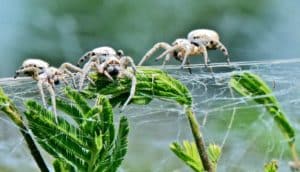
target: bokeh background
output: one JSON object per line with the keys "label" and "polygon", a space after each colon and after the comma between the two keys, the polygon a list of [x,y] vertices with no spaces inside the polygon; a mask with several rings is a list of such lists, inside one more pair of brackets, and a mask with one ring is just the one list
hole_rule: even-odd
{"label": "bokeh background", "polygon": [[[279,0],[254,0],[250,1],[232,0],[207,1],[203,0],[175,0],[171,1],[157,0],[148,1],[118,0],[50,0],[46,1],[36,0],[0,0],[0,78],[13,76],[15,71],[26,58],[38,58],[46,60],[53,66],[57,66],[66,61],[74,63],[87,51],[100,46],[110,46],[116,49],[123,49],[125,53],[133,57],[137,63],[141,58],[156,42],[165,41],[170,43],[177,38],[185,37],[190,30],[201,28],[208,28],[216,30],[221,35],[221,41],[227,46],[232,61],[289,59],[299,58],[300,32],[300,2],[296,0],[283,1]],[[132,125],[130,138],[129,153],[120,171],[155,171],[159,172],[170,171],[190,171],[167,149],[171,141],[180,140],[191,138],[186,120],[180,107],[173,104],[166,104],[156,101],[151,106],[143,107],[143,111],[136,111],[142,107],[130,106],[127,112]],[[274,157],[281,160],[280,166],[283,171],[288,169],[287,164],[290,158],[285,142],[273,122],[260,106],[253,109],[244,109],[237,111],[237,118],[224,149],[224,154],[221,159],[219,171],[261,171],[264,163]],[[188,85],[194,95],[199,122],[208,116],[208,123],[203,129],[208,142],[220,144],[227,129],[232,113],[231,109],[217,109],[225,104],[222,100],[218,103],[217,98],[223,99],[227,93],[223,94],[222,90],[228,89],[226,83],[220,86],[212,85],[202,78],[202,73],[198,71],[192,76],[173,69],[171,73]],[[0,171],[36,171],[37,169],[16,127],[0,113]],[[288,65],[254,69],[270,84],[276,79],[277,88],[276,93],[293,122],[299,123],[300,119],[295,114],[299,113],[300,96],[297,92],[299,85],[298,65]],[[221,53],[216,51],[209,51],[212,62],[221,62],[225,61]],[[12,97],[23,100],[26,98],[14,96],[14,91],[7,82],[7,89]],[[193,59],[192,63],[203,63],[202,56]],[[147,61],[146,65],[160,64],[152,60]],[[209,86],[207,92],[203,93],[203,83]],[[36,83],[32,82],[27,88],[34,88]],[[18,86],[22,92],[22,85],[10,85]],[[297,132],[300,127],[296,125]]]}
{"label": "bokeh background", "polygon": [[[49,1],[31,0],[12,0],[8,1],[0,0],[0,77],[10,77],[25,58],[40,58],[46,60],[52,65],[57,66],[63,62],[67,61],[74,63],[87,51],[96,47],[108,45],[118,49],[123,49],[125,53],[133,57],[137,62],[156,42],[165,41],[170,43],[177,38],[186,36],[189,31],[199,28],[207,28],[214,29],[219,32],[222,41],[228,48],[233,61],[281,58],[295,58],[300,53],[300,49],[296,46],[300,45],[300,21],[298,8],[300,3],[296,0],[285,2],[278,0],[254,0],[250,1],[232,0],[211,1],[199,0],[175,0],[171,1],[159,0],[146,1],[122,0],[53,0]],[[224,61],[220,53],[209,52],[213,62]],[[202,58],[196,58],[193,62],[202,63]],[[150,60],[147,64],[154,64]]]}

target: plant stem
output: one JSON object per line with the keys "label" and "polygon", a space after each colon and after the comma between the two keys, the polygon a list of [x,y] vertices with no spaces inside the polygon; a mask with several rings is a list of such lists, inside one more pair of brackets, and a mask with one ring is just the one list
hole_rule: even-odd
{"label": "plant stem", "polygon": [[213,172],[214,170],[211,163],[208,158],[208,155],[206,151],[204,142],[201,131],[200,130],[199,125],[197,121],[194,113],[193,112],[191,107],[187,107],[186,110],[186,112],[190,125],[193,135],[197,148],[198,152],[202,162],[204,170],[209,172]]}
{"label": "plant stem", "polygon": [[20,129],[20,131],[25,139],[26,142],[32,155],[41,171],[42,172],[49,172],[49,170],[46,165],[36,145],[27,128],[24,124],[20,114],[19,113],[15,107],[11,105],[10,105],[2,108],[1,110],[6,113],[9,117]]}
{"label": "plant stem", "polygon": [[290,145],[290,147],[293,159],[295,162],[299,162],[299,159],[297,153],[295,144],[294,143]]}

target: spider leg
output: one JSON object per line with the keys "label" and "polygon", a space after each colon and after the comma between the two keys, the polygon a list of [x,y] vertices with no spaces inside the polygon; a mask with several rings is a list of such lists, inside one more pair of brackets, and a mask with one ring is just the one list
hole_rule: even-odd
{"label": "spider leg", "polygon": [[163,62],[162,66],[164,67],[167,62],[171,59],[171,55],[169,54],[167,54]]}
{"label": "spider leg", "polygon": [[95,64],[96,68],[98,72],[98,73],[103,74],[112,81],[114,81],[114,80],[111,75],[107,72],[105,68],[108,64],[107,61],[99,65]]}
{"label": "spider leg", "polygon": [[[72,83],[73,88],[77,88],[77,87],[73,73],[66,69],[65,72],[67,75],[71,77]],[[66,84],[64,85],[68,85],[68,82],[64,76],[61,76],[60,79],[64,81],[63,82]]]}
{"label": "spider leg", "polygon": [[179,45],[176,45],[167,49],[159,56],[154,60],[157,61],[165,56],[170,53],[179,48]]}
{"label": "spider leg", "polygon": [[204,44],[199,44],[199,47],[203,49],[203,53],[202,51],[204,58],[204,64],[206,68],[208,65],[209,60],[207,51],[206,46],[202,45]]}
{"label": "spider leg", "polygon": [[[72,80],[72,84],[74,88],[77,88],[74,76],[72,72],[70,71],[74,71],[82,74],[83,72],[83,70],[78,67],[73,65],[70,63],[64,63],[60,66],[59,70],[62,71],[63,74],[64,72],[68,74],[71,78]],[[63,76],[61,77],[66,84],[66,79]]]}
{"label": "spider leg", "polygon": [[135,95],[136,85],[136,81],[137,83],[135,75],[125,70],[123,71],[124,73],[124,75],[131,79],[132,82],[129,96],[126,101],[123,105],[121,109],[122,112],[134,96]]}
{"label": "spider leg", "polygon": [[112,81],[114,81],[114,80],[110,74],[105,70],[104,69],[103,74],[107,77]]}
{"label": "spider leg", "polygon": [[82,73],[79,80],[79,85],[78,83],[79,90],[81,90],[83,86],[86,75],[88,74],[92,67],[96,65],[96,62],[89,61],[89,62],[85,64],[82,70]]}
{"label": "spider leg", "polygon": [[73,71],[77,72],[82,73],[82,69],[79,68],[79,67],[72,65],[74,64],[68,63],[63,63],[59,68],[60,70],[65,71],[66,70]]}
{"label": "spider leg", "polygon": [[37,80],[40,70],[39,68],[35,67],[25,67],[27,68],[20,69],[15,72],[14,78],[17,78],[20,74],[31,73],[33,74],[31,75],[29,75],[33,77],[33,79]]}
{"label": "spider leg", "polygon": [[219,41],[218,41],[216,45],[216,48],[222,51],[224,55],[226,58],[228,65],[230,65],[230,60],[227,48]]}
{"label": "spider leg", "polygon": [[130,56],[123,56],[120,60],[120,65],[123,71],[124,70],[127,68],[128,64],[131,66],[134,74],[136,73],[136,66],[133,60]]}
{"label": "spider leg", "polygon": [[187,68],[190,74],[192,74],[192,70],[189,66],[190,64],[190,60],[188,58],[186,63],[188,67],[189,68]]}
{"label": "spider leg", "polygon": [[39,80],[37,83],[38,88],[42,99],[42,102],[45,108],[47,108],[47,106],[44,93],[43,88],[43,81]]}
{"label": "spider leg", "polygon": [[80,66],[82,62],[83,64],[86,60],[87,62],[87,58],[88,60],[91,56],[91,51],[86,52],[82,57],[81,56],[77,63],[77,66]]}
{"label": "spider leg", "polygon": [[185,64],[186,64],[187,59],[191,52],[192,51],[188,48],[186,48],[186,50],[184,54],[181,66],[181,69],[183,69]]}
{"label": "spider leg", "polygon": [[46,82],[45,84],[48,91],[49,91],[51,98],[51,103],[53,108],[53,112],[55,117],[55,122],[58,123],[57,115],[56,104],[55,96],[55,92],[52,85],[50,83]]}
{"label": "spider leg", "polygon": [[157,43],[146,53],[142,59],[138,64],[138,66],[140,66],[148,59],[153,55],[151,54],[154,54],[157,50],[161,48],[168,49],[172,47],[172,46],[165,42],[160,42],[158,43]]}

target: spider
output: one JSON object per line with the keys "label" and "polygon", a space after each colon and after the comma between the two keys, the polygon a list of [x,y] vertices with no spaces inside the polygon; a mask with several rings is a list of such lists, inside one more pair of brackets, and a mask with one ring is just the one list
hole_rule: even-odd
{"label": "spider", "polygon": [[[91,67],[95,66],[95,62],[97,64],[101,64],[106,61],[107,58],[111,56],[117,56],[121,57],[124,54],[122,50],[115,51],[113,48],[106,46],[102,46],[104,47],[99,47],[94,49],[91,51],[89,51],[82,56],[78,61],[77,66],[80,66],[82,62],[83,63],[87,61],[88,62],[84,64],[83,68],[83,72],[79,81],[79,90],[81,90],[83,86],[86,75],[89,81],[93,83],[93,82],[87,75],[88,73],[91,69]],[[105,75],[107,75],[106,73]]]}
{"label": "spider", "polygon": [[57,85],[62,81],[67,85],[68,83],[65,77],[68,76],[72,76],[73,84],[75,84],[75,82],[73,78],[73,73],[70,71],[74,71],[82,73],[81,69],[69,63],[64,63],[58,68],[52,67],[46,62],[42,60],[36,59],[28,59],[23,62],[23,63],[21,67],[16,71],[14,78],[16,78],[21,74],[28,75],[26,76],[31,76],[33,79],[37,81],[37,85],[41,96],[44,107],[48,107],[47,106],[43,89],[43,86],[45,86],[49,92],[51,97],[51,102],[52,104],[56,122],[57,122],[56,102],[55,99],[55,90],[54,92],[55,85]]}
{"label": "spider", "polygon": [[[83,84],[84,78],[91,69],[95,70],[100,74],[102,74],[106,76],[109,80],[114,81],[114,78],[121,78],[126,77],[130,78],[132,82],[130,92],[130,94],[126,101],[123,105],[121,109],[121,111],[123,111],[133,97],[135,93],[136,85],[136,76],[135,78],[136,71],[136,67],[133,60],[130,56],[125,56],[122,50],[118,50],[116,53],[106,54],[105,57],[101,56],[102,55],[97,56],[97,55],[92,56],[88,62],[84,65],[83,70],[83,74],[81,78],[81,82],[79,86],[80,90]],[[132,72],[128,70],[128,69],[129,64],[131,66],[132,70]]]}
{"label": "spider", "polygon": [[172,55],[176,60],[177,60],[181,62],[181,68],[183,68],[185,64],[189,64],[190,63],[188,59],[189,56],[196,56],[202,54],[203,54],[204,58],[204,63],[207,68],[209,61],[208,56],[207,49],[220,49],[224,54],[227,58],[227,62],[229,63],[228,52],[225,46],[219,41],[219,37],[217,33],[215,31],[206,29],[199,29],[190,32],[187,39],[182,38],[176,39],[170,46],[169,44],[165,42],[161,42],[157,43],[147,52],[139,63],[138,65],[142,65],[147,59],[151,57],[154,52],[161,48],[165,49],[165,50],[161,55],[156,58],[156,61],[164,57],[165,55],[165,58],[163,64],[164,66],[170,59]]}

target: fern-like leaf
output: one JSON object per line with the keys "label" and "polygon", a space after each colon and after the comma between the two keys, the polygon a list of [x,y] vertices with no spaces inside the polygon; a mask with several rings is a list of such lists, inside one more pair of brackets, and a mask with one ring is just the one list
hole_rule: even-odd
{"label": "fern-like leaf", "polygon": [[110,171],[116,171],[117,167],[121,165],[121,163],[123,160],[125,155],[126,155],[128,144],[128,139],[127,139],[129,131],[129,128],[127,119],[125,117],[121,117],[119,127],[117,138],[114,145],[115,145],[114,149],[113,149],[111,158]]}
{"label": "fern-like leaf", "polygon": [[53,163],[53,165],[55,172],[76,172],[75,168],[70,164],[66,162],[62,159],[56,159]]}
{"label": "fern-like leaf", "polygon": [[85,114],[89,111],[90,111],[90,107],[86,100],[76,91],[71,89],[70,87],[66,87],[65,90],[66,95],[72,100],[81,111],[84,115]]}
{"label": "fern-like leaf", "polygon": [[[184,141],[183,142],[183,146],[180,146],[179,144],[175,142],[170,145],[170,149],[175,153],[177,157],[181,159],[182,161],[196,172],[204,172],[203,165],[198,153],[196,145],[194,142]],[[218,159],[219,159],[221,152],[221,150],[219,146],[212,144],[210,144],[208,148],[208,156],[211,162],[213,163],[214,169],[216,169]]]}
{"label": "fern-like leaf", "polygon": [[106,97],[102,96],[98,96],[94,107],[90,107],[84,97],[76,91],[69,88],[65,88],[65,95],[70,98],[64,101],[57,99],[57,108],[61,111],[73,118],[76,123],[67,120],[59,116],[57,122],[55,121],[54,114],[33,100],[26,101],[26,110],[25,115],[28,119],[30,128],[43,148],[56,159],[54,163],[54,167],[56,171],[85,171],[89,172],[100,171],[108,171],[115,172],[120,165],[127,151],[128,123],[126,117],[121,117],[118,134],[115,138],[115,131],[112,107]]}

